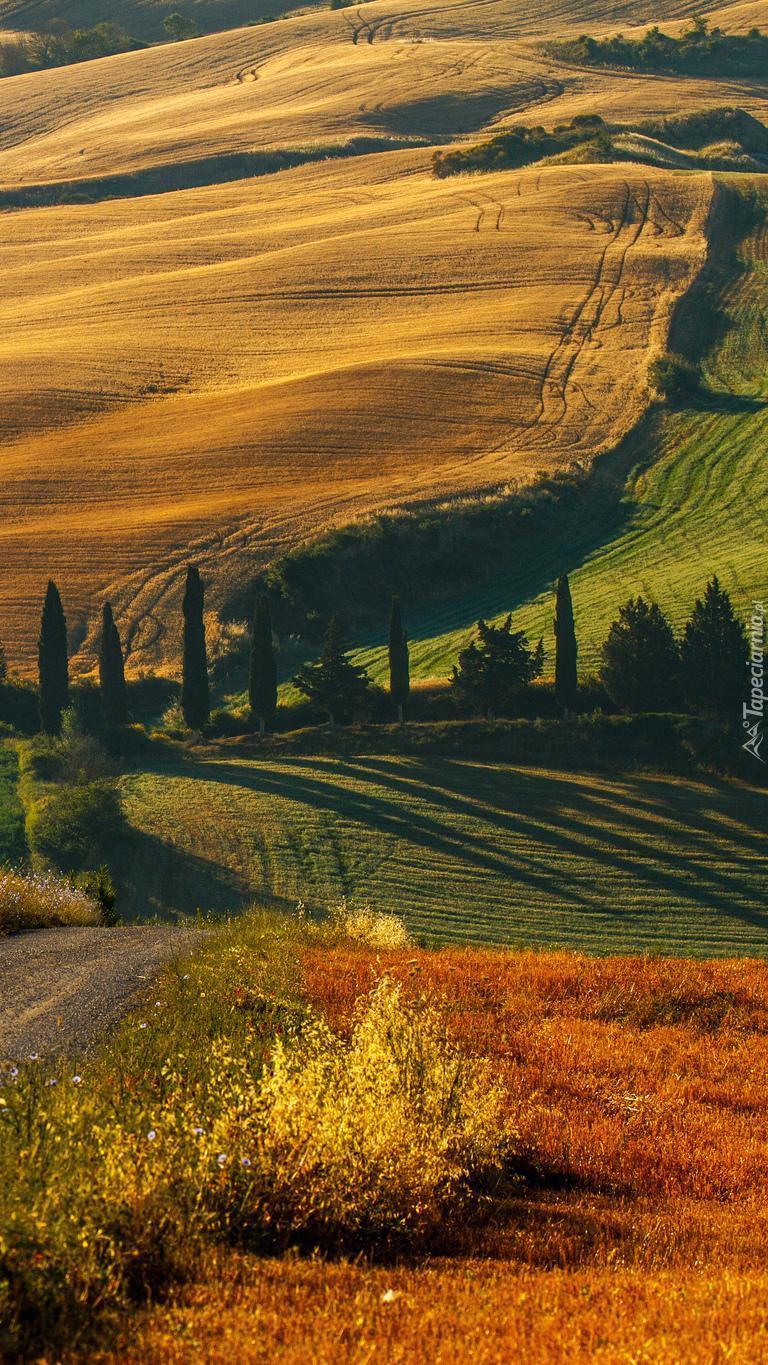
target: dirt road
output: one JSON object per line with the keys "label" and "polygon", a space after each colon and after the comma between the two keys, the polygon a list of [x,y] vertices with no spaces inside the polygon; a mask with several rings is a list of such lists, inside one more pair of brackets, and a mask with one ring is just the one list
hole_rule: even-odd
{"label": "dirt road", "polygon": [[17,1059],[36,1052],[42,1055],[83,1050],[120,1018],[165,962],[186,954],[199,936],[197,931],[167,926],[133,926],[116,928],[53,928],[0,938],[0,1059]]}

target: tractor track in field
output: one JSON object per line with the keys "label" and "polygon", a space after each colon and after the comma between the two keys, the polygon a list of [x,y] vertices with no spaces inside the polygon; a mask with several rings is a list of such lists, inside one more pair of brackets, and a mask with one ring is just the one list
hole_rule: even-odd
{"label": "tractor track in field", "polygon": [[[650,184],[644,182],[642,203],[625,182],[625,196],[621,214],[614,231],[599,256],[593,281],[569,320],[557,345],[550,355],[542,377],[538,407],[534,417],[526,425],[531,428],[542,422],[550,426],[560,424],[568,411],[567,391],[575,367],[585,347],[593,337],[610,303],[618,296],[618,318],[621,319],[621,289],[627,257],[647,226],[651,196]],[[631,217],[633,204],[638,208],[639,220],[635,224]],[[621,244],[614,264],[611,255],[612,249]],[[629,227],[628,239],[622,243],[622,236]]]}

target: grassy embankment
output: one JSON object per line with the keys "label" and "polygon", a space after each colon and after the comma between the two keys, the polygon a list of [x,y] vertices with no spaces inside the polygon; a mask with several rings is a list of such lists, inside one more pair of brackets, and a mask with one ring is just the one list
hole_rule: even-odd
{"label": "grassy embankment", "polygon": [[29,776],[20,778],[19,754],[16,745],[0,742],[0,935],[38,928],[74,925],[95,925],[99,923],[99,909],[91,898],[58,874],[47,870],[47,864],[40,862],[34,871],[24,870],[29,861],[24,804],[20,790],[26,781],[27,788],[24,794],[28,798]]}
{"label": "grassy embankment", "polygon": [[[755,1360],[765,1348],[764,1193],[768,986],[764,963],[684,963],[659,959],[374,948],[296,922],[256,917],[212,935],[196,961],[169,972],[112,1043],[80,1068],[28,1062],[2,1093],[6,1115],[0,1126],[0,1278],[13,1286],[4,1306],[5,1343],[58,1356],[63,1340],[78,1359],[160,1363],[221,1360],[354,1361],[373,1355],[404,1361],[525,1358],[534,1362]],[[470,1093],[509,1144],[503,1152],[485,1128],[449,1121],[449,1146],[464,1143],[459,1168],[475,1175],[430,1186],[447,1120],[438,1098],[459,1065],[461,1105]],[[440,1024],[414,1072],[407,1065],[433,1013],[407,1006],[412,999],[441,1002]],[[349,1044],[355,1005],[383,975],[378,1008]],[[340,1246],[347,1251],[330,1262],[301,1252]],[[292,1178],[299,1143],[304,1155],[300,1187]],[[436,1083],[427,1110],[418,1108],[429,1080]],[[332,1127],[335,1162],[322,1147]]]}
{"label": "grassy embankment", "polygon": [[762,953],[768,948],[768,881],[762,853],[767,820],[766,793],[742,784],[656,775],[606,776],[424,754],[420,756],[324,756],[193,761],[128,775],[122,780],[126,814],[135,834],[128,912],[237,908],[254,898],[291,910],[300,899],[319,907],[343,898],[404,916],[410,931],[443,941],[564,945],[602,952],[664,951],[695,955]]}

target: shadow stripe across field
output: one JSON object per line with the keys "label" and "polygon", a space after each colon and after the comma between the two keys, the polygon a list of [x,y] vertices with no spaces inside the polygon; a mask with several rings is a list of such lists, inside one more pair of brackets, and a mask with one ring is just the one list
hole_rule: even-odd
{"label": "shadow stripe across field", "polygon": [[658,950],[695,954],[768,953],[768,868],[763,852],[768,816],[766,793],[733,782],[704,783],[654,775],[613,778],[446,759],[358,757],[252,762],[229,759],[135,774],[125,779],[126,806],[138,838],[157,840],[148,884],[134,894],[133,911],[206,908],[206,889],[210,878],[209,904],[224,910],[260,897],[289,910],[299,901],[321,906],[341,897],[403,915],[412,931],[447,941],[576,946],[602,951]]}

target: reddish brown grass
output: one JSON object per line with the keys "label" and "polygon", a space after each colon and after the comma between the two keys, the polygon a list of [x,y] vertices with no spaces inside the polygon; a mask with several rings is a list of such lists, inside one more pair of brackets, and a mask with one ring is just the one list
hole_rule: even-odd
{"label": "reddish brown grass", "polygon": [[339,1029],[348,1029],[355,999],[384,971],[404,982],[407,992],[444,998],[454,1033],[470,1053],[493,1057],[508,1088],[510,1111],[521,1133],[519,1172],[496,1190],[484,1219],[473,1228],[445,1228],[450,1255],[395,1268],[225,1256],[207,1279],[143,1322],[138,1339],[119,1354],[124,1361],[371,1361],[651,1361],[655,1362],[754,1361],[766,1355],[764,1246],[767,1232],[765,1115],[768,1108],[768,967],[757,961],[694,962],[636,958],[592,959],[577,955],[467,951],[375,953],[364,947],[308,950],[303,963],[306,993]]}

